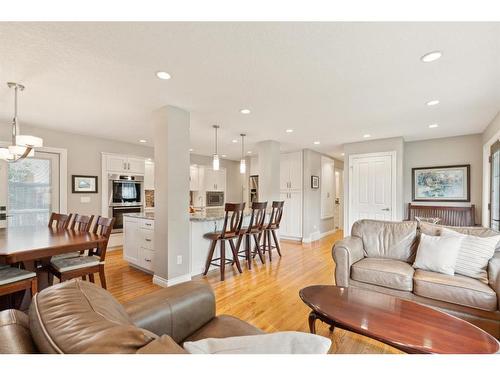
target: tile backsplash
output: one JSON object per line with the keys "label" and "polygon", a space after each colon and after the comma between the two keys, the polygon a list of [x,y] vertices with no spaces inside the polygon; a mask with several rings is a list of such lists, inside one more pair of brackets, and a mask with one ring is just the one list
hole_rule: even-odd
{"label": "tile backsplash", "polygon": [[150,190],[146,189],[145,192],[145,207],[148,208],[153,208],[154,206],[154,190]]}

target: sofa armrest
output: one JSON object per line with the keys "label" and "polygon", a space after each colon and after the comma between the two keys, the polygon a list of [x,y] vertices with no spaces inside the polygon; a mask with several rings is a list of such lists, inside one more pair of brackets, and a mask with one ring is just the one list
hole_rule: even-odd
{"label": "sofa armrest", "polygon": [[209,284],[203,281],[191,281],[160,290],[143,296],[124,304],[124,308],[135,325],[152,332],[159,336],[167,335],[173,338],[177,342],[181,342],[186,338],[211,320],[215,317],[215,296]]}
{"label": "sofa armrest", "polygon": [[335,272],[335,282],[337,286],[348,287],[351,265],[364,258],[363,244],[361,238],[350,236],[336,242],[332,250],[332,255],[336,265]]}
{"label": "sofa armrest", "polygon": [[496,251],[492,259],[490,259],[488,266],[488,276],[489,284],[495,291],[497,295],[498,304],[498,308],[500,311],[500,251]]}

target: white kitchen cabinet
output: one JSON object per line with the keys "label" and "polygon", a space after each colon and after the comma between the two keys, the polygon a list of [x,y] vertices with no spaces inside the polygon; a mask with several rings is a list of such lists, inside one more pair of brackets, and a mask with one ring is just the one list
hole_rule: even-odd
{"label": "white kitchen cabinet", "polygon": [[226,191],[226,173],[225,169],[220,169],[216,171],[209,167],[203,168],[204,171],[203,176],[203,186],[205,191]]}
{"label": "white kitchen cabinet", "polygon": [[135,174],[145,174],[145,159],[141,158],[137,158],[119,155],[106,155],[107,160],[106,164],[108,172],[124,173]]}
{"label": "white kitchen cabinet", "polygon": [[152,162],[146,161],[145,163],[144,184],[144,189],[147,190],[154,190],[154,163]]}
{"label": "white kitchen cabinet", "polygon": [[191,165],[190,168],[190,191],[196,191],[200,190],[200,178],[199,167],[195,165]]}
{"label": "white kitchen cabinet", "polygon": [[303,172],[302,151],[297,152],[281,154],[280,159],[280,190],[302,190],[303,185],[303,181],[302,176]]}
{"label": "white kitchen cabinet", "polygon": [[290,191],[288,192],[281,192],[280,196],[284,203],[282,220],[280,226],[280,236],[287,238],[300,239],[302,238],[302,191]]}
{"label": "white kitchen cabinet", "polygon": [[123,253],[124,259],[132,265],[137,266],[148,271],[153,271],[154,263],[154,255],[155,251],[154,242],[154,220],[150,219],[124,216],[124,236]]}
{"label": "white kitchen cabinet", "polygon": [[138,225],[138,220],[135,218],[126,217],[126,215],[123,220],[124,224],[123,237],[123,256],[125,260],[133,264],[137,264],[139,260],[139,255],[138,251],[139,247],[138,238],[138,234],[139,230]]}

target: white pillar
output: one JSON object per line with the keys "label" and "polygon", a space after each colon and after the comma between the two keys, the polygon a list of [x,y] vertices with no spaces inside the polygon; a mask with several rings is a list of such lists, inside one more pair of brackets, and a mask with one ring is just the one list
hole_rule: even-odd
{"label": "white pillar", "polygon": [[269,208],[273,201],[278,201],[280,197],[280,143],[272,140],[268,140],[257,143],[258,160],[259,182],[259,202],[267,201]]}
{"label": "white pillar", "polygon": [[190,280],[190,228],[188,207],[189,203],[189,149],[190,145],[189,132],[189,113],[181,109],[171,106],[165,106],[153,112],[155,168],[155,236],[154,283],[164,286]]}

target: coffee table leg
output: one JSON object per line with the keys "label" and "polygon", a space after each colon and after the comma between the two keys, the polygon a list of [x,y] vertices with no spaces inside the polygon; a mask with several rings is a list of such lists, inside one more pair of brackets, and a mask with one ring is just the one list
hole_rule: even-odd
{"label": "coffee table leg", "polygon": [[334,331],[335,325],[333,324],[331,324],[329,328],[329,331],[332,332]]}
{"label": "coffee table leg", "polygon": [[316,333],[315,322],[318,317],[314,311],[311,311],[308,319],[310,332],[314,334]]}

